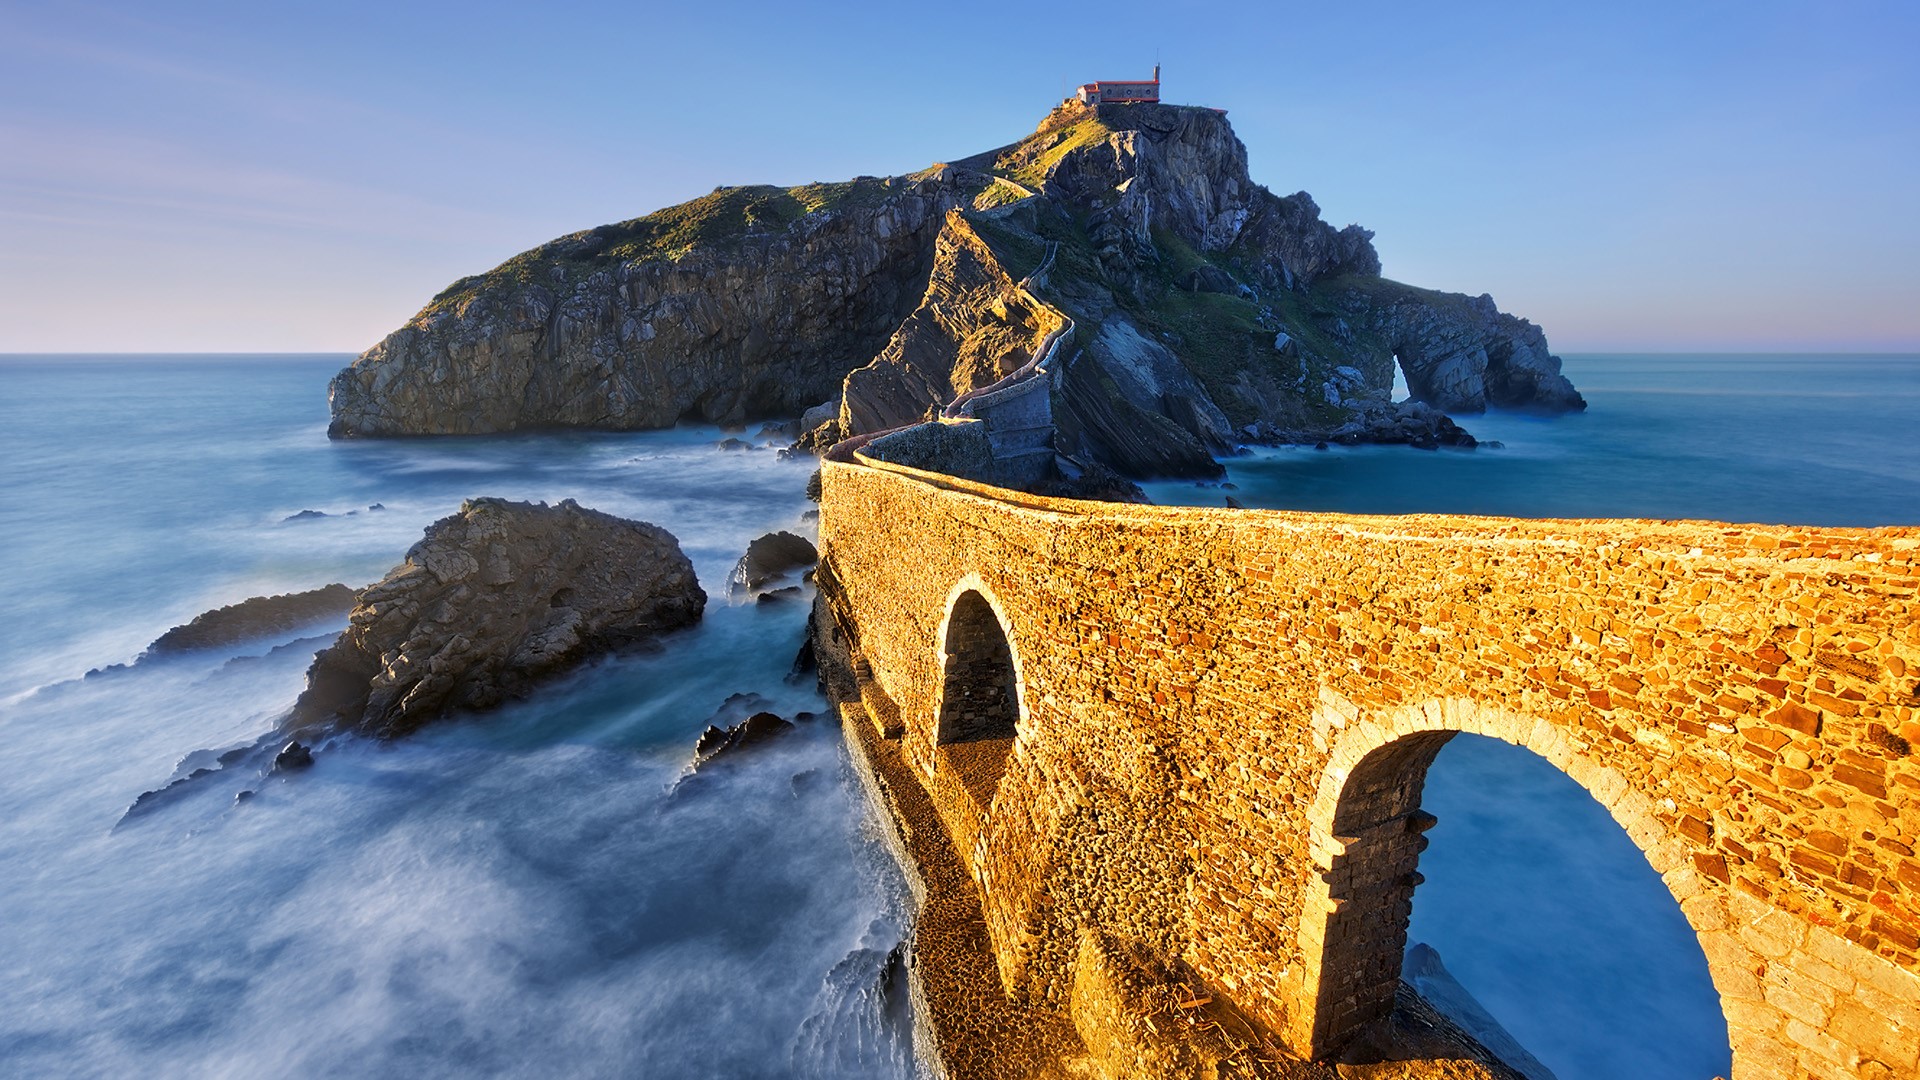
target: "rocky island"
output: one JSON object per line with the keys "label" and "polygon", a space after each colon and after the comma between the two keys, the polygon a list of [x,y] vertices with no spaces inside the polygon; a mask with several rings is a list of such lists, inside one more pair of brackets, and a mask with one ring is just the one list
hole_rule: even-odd
{"label": "rocky island", "polygon": [[[1385,279],[1367,229],[1328,225],[1307,193],[1277,196],[1249,177],[1245,150],[1222,111],[1159,104],[1105,105],[1066,101],[1028,136],[1001,148],[902,175],[796,187],[733,187],[639,218],[565,236],[455,283],[331,382],[331,434],[337,437],[500,432],[544,428],[633,429],[806,414],[810,447],[905,425],[1018,372],[1052,335],[1068,332],[1051,363],[1052,450],[1135,477],[1217,474],[1213,455],[1245,442],[1312,441],[1344,431],[1349,441],[1458,442],[1430,416],[1497,408],[1567,411],[1585,407],[1536,325],[1499,311],[1491,298],[1433,292]],[[1384,408],[1397,363],[1422,413]]]}
{"label": "rocky island", "polygon": [[707,599],[675,537],[654,525],[622,519],[564,501],[555,506],[470,498],[456,513],[431,525],[399,566],[357,595],[345,634],[317,655],[286,728],[297,734],[335,726],[381,737],[400,736],[450,711],[483,709],[502,703],[596,653],[639,644],[699,620]]}

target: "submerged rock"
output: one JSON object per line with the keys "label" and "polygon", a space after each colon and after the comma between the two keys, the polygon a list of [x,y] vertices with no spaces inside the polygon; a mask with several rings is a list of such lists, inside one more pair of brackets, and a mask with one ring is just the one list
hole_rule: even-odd
{"label": "submerged rock", "polygon": [[760,711],[741,722],[725,729],[709,724],[696,744],[694,766],[696,770],[705,767],[722,754],[736,754],[746,749],[766,743],[796,729],[793,723],[771,712]]}
{"label": "submerged rock", "polygon": [[761,536],[750,543],[747,551],[737,563],[729,579],[729,591],[736,595],[751,594],[767,584],[794,570],[813,565],[818,559],[818,551],[812,543],[803,537],[787,531],[779,531]]}
{"label": "submerged rock", "polygon": [[1519,1043],[1445,967],[1437,950],[1423,943],[1414,943],[1403,956],[1402,978],[1438,1010],[1463,1028],[1487,1049],[1529,1080],[1556,1080],[1555,1074]]}
{"label": "submerged rock", "polygon": [[148,646],[141,659],[195,650],[224,647],[309,626],[314,623],[346,615],[354,605],[355,592],[346,585],[337,583],[302,592],[256,597],[202,613],[188,623],[171,628]]}
{"label": "submerged rock", "polygon": [[310,748],[297,740],[289,742],[275,757],[272,766],[273,772],[289,772],[301,770],[311,767],[314,762]]}
{"label": "submerged rock", "polygon": [[808,632],[795,656],[785,680],[790,684],[796,684],[813,675],[818,669],[818,661],[811,632]]}
{"label": "submerged rock", "polygon": [[385,738],[400,735],[451,711],[491,708],[596,654],[639,644],[700,619],[707,598],[677,540],[662,528],[582,508],[568,499],[555,506],[483,498],[466,501],[458,513],[432,524],[399,566],[360,594],[346,634],[316,658],[289,722],[293,730],[334,723]]}
{"label": "submerged rock", "polygon": [[1380,444],[1406,444],[1422,449],[1433,449],[1442,446],[1472,448],[1478,445],[1476,439],[1440,410],[1418,401],[1409,400],[1395,404],[1375,403],[1357,412],[1354,418],[1329,434],[1332,440],[1345,444],[1373,443]]}

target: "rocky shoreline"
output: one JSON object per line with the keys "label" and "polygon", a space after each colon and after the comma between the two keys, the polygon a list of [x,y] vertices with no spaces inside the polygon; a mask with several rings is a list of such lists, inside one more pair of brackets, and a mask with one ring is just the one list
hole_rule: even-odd
{"label": "rocky shoreline", "polygon": [[1369,444],[1409,446],[1416,449],[1431,450],[1446,447],[1472,449],[1484,445],[1441,410],[1421,402],[1409,400],[1394,404],[1379,401],[1356,409],[1352,417],[1333,429],[1283,430],[1263,421],[1248,425],[1239,432],[1246,444],[1266,446],[1311,445],[1324,449],[1330,444],[1351,445]]}
{"label": "rocky shoreline", "polygon": [[[1054,450],[1130,479],[1218,476],[1216,457],[1245,442],[1396,442],[1418,447],[1474,445],[1444,414],[1503,408],[1563,411],[1585,407],[1536,325],[1499,311],[1490,297],[1432,292],[1384,279],[1367,229],[1330,226],[1305,192],[1279,197],[1250,179],[1245,149],[1220,112],[1162,105],[1088,107],[1070,103],[1052,111],[1032,134],[999,149],[901,176],[790,188],[731,188],[651,215],[566,236],[453,285],[331,381],[331,434],[337,437],[496,432],[571,427],[624,430],[661,427],[689,418],[725,423],[801,415],[797,441],[809,450],[916,421],[1023,368],[1051,334],[1067,331],[1048,372]],[[1422,410],[1384,403],[1397,367]]]}

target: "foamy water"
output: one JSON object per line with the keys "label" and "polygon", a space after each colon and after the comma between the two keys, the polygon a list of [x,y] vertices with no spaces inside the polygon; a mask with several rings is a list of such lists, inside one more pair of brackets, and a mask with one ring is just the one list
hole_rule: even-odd
{"label": "foamy water", "polygon": [[[710,428],[641,434],[331,443],[324,436],[324,380],[346,358],[315,360],[0,361],[0,445],[15,470],[0,517],[14,543],[0,630],[0,1073],[11,1077],[152,1075],[902,1077],[913,1073],[898,1001],[882,993],[904,926],[900,882],[845,771],[838,733],[825,719],[674,794],[702,725],[731,694],[752,692],[782,716],[825,710],[809,679],[787,679],[803,631],[805,604],[729,605],[725,575],[751,538],[776,527],[811,532],[802,488],[812,465],[712,448],[723,433]],[[437,726],[390,746],[344,736],[322,746],[310,772],[265,778],[256,767],[215,772],[157,810],[115,826],[132,799],[267,733],[301,688],[315,642],[190,656],[83,679],[86,669],[129,661],[168,625],[249,595],[379,578],[432,521],[474,494],[578,502],[663,525],[680,538],[712,598],[704,622],[653,653],[604,660],[497,714]],[[330,517],[285,521],[306,508]]]}
{"label": "foamy water", "polygon": [[[844,771],[837,733],[823,720],[680,797],[670,794],[702,725],[730,694],[758,693],[783,716],[825,708],[809,682],[786,679],[803,628],[803,605],[731,606],[721,594],[728,569],[753,537],[778,527],[810,532],[802,489],[812,465],[714,448],[718,430],[334,443],[325,439],[324,381],[347,357],[112,360],[0,358],[0,456],[9,470],[0,510],[10,588],[0,591],[0,1075],[903,1077],[913,1073],[889,960],[903,936],[901,886]],[[337,738],[308,773],[267,779],[241,768],[200,779],[169,805],[115,828],[132,799],[267,733],[298,692],[315,643],[187,657],[84,680],[87,669],[128,661],[170,625],[250,595],[378,579],[433,521],[473,495],[579,502],[674,531],[713,598],[704,622],[653,653],[598,662],[522,703],[390,745]],[[1509,446],[1472,455],[1387,448],[1263,451],[1231,465],[1245,504],[1352,510],[1675,516],[1865,524],[1918,519],[1920,452],[1908,419],[1920,396],[1920,363],[1891,359],[1574,358],[1568,371],[1595,403],[1586,417],[1468,419],[1468,429]],[[1426,801],[1437,816],[1412,929],[1516,1036],[1565,1080],[1587,1077],[1704,1077],[1725,1066],[1726,1036],[1693,939],[1639,853],[1579,788],[1526,752],[1462,737],[1440,755]],[[1221,489],[1154,484],[1160,501],[1219,502]]]}

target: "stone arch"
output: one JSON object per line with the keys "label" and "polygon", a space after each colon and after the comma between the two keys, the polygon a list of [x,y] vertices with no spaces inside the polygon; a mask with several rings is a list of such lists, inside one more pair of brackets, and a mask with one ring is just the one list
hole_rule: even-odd
{"label": "stone arch", "polygon": [[941,765],[953,772],[982,812],[990,806],[1004,773],[1024,716],[1024,681],[1004,608],[978,575],[969,574],[950,591],[936,646],[940,682],[934,719],[933,742]]}
{"label": "stone arch", "polygon": [[1388,396],[1390,401],[1401,400],[1392,392],[1396,386],[1405,386],[1407,400],[1425,401],[1423,390],[1416,390],[1412,375],[1408,363],[1403,357],[1402,351],[1397,348],[1390,355],[1389,363]]}
{"label": "stone arch", "polygon": [[1415,887],[1423,881],[1415,866],[1435,819],[1419,808],[1427,768],[1455,733],[1488,736],[1535,752],[1577,783],[1605,807],[1660,876],[1698,939],[1732,1036],[1730,1001],[1753,975],[1741,962],[1749,953],[1728,931],[1734,921],[1726,898],[1696,871],[1680,841],[1658,820],[1652,799],[1634,789],[1618,771],[1577,752],[1563,733],[1547,722],[1461,698],[1382,711],[1346,724],[1337,734],[1308,815],[1312,863],[1299,931],[1304,1014],[1294,1018],[1288,1034],[1299,1050],[1319,1056],[1335,1052],[1392,1009]]}

